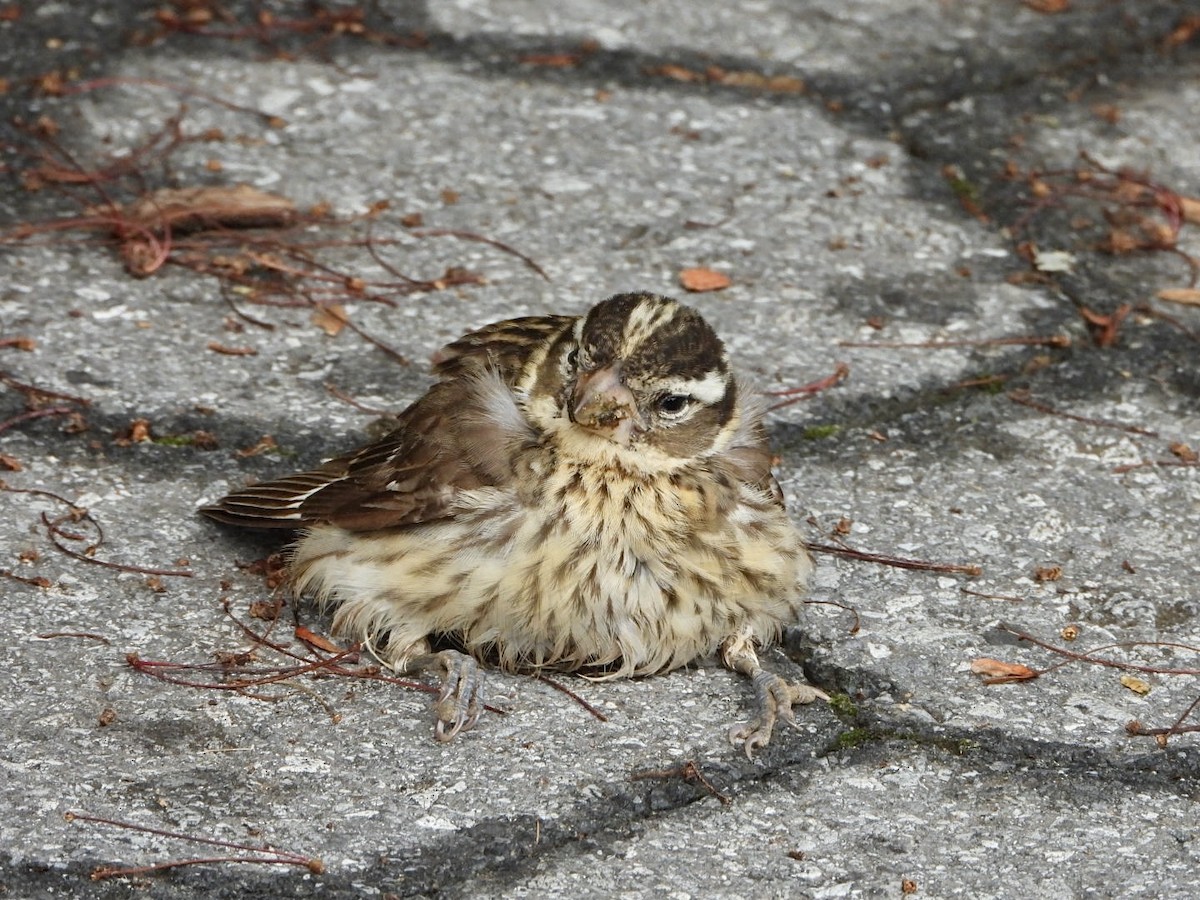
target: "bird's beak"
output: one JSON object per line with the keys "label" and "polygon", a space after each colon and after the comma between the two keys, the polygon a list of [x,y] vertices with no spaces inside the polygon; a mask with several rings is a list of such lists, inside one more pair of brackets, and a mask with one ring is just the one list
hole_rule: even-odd
{"label": "bird's beak", "polygon": [[635,434],[645,430],[645,424],[638,412],[635,399],[631,391],[621,380],[619,363],[581,374],[576,382],[572,397],[572,420],[583,427],[602,435],[624,446],[628,446]]}

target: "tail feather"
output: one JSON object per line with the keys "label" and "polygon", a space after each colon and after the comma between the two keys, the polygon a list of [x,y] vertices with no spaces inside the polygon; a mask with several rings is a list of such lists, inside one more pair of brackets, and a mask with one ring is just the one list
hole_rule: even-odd
{"label": "tail feather", "polygon": [[341,475],[320,470],[298,474],[251,486],[232,493],[211,504],[199,508],[201,513],[221,523],[254,528],[299,528],[311,523],[311,519],[303,510],[304,503],[313,495],[338,479]]}

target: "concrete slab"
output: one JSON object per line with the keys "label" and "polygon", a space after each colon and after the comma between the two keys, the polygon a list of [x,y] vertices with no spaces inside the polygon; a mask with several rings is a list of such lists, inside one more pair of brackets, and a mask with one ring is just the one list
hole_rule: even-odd
{"label": "concrete slab", "polygon": [[[399,240],[380,252],[409,276],[435,279],[455,265],[483,275],[485,283],[346,307],[351,321],[414,362],[407,367],[347,330],[332,338],[310,322],[311,308],[263,308],[234,293],[237,316],[214,280],[177,265],[135,280],[96,236],[10,243],[0,250],[0,323],[37,346],[0,348],[0,422],[27,409],[14,381],[88,399],[80,432],[59,416],[22,421],[0,432],[9,488],[50,491],[88,509],[105,528],[104,561],[193,572],[187,579],[103,568],[58,553],[39,518],[66,511],[48,496],[0,491],[0,567],[49,587],[4,578],[10,650],[0,671],[3,885],[9,896],[126,896],[127,880],[89,881],[96,866],[154,865],[216,850],[63,816],[70,811],[321,858],[324,870],[217,863],[138,877],[154,896],[853,897],[900,893],[906,878],[919,896],[1196,896],[1196,735],[1174,735],[1165,749],[1125,733],[1128,720],[1166,727],[1195,700],[1195,677],[1072,663],[1025,684],[985,686],[968,669],[979,656],[1048,669],[1064,658],[1015,640],[999,623],[1068,648],[1161,670],[1198,670],[1200,472],[1191,464],[1116,469],[1200,449],[1199,314],[1153,297],[1191,278],[1177,253],[1103,253],[1104,216],[1129,214],[1115,199],[1071,196],[1030,218],[1031,182],[1003,172],[1072,168],[1082,148],[1109,167],[1134,166],[1179,195],[1200,198],[1196,117],[1181,114],[1200,88],[1192,3],[1078,1],[1060,16],[994,3],[659,4],[637,9],[594,1],[557,5],[467,1],[451,4],[379,3],[360,37],[253,28],[251,10],[235,2],[210,36],[154,32],[153,4],[20,4],[0,28],[12,76],[0,99],[11,188],[0,195],[5,226],[79,212],[78,188],[21,189],[31,137],[10,120],[52,117],[58,143],[83,164],[137,143],[180,109],[180,85],[287,120],[283,125],[191,93],[182,129],[220,129],[224,140],[184,144],[148,185],[244,182],[349,216],[390,201],[374,232]],[[608,293],[635,288],[680,294],[679,270],[705,265],[731,275],[730,289],[687,297],[716,325],[744,370],[766,391],[802,385],[849,364],[846,382],[771,416],[782,484],[809,539],[826,545],[835,531],[863,551],[983,568],[980,577],[907,570],[820,554],[813,598],[806,620],[769,662],[842,696],[834,708],[810,708],[753,763],[729,748],[724,731],[744,714],[749,686],[711,664],[661,678],[599,685],[564,678],[607,722],[544,683],[495,675],[507,709],[449,747],[432,742],[426,695],[384,682],[292,679],[264,700],[167,684],[130,669],[125,658],[201,663],[251,645],[236,623],[269,594],[262,577],[238,567],[279,547],[199,520],[193,509],[236,485],[313,463],[363,441],[373,420],[327,392],[328,383],[374,408],[398,410],[423,390],[427,354],[465,330],[508,315],[584,309]],[[361,246],[322,249],[322,261],[366,279],[392,278]],[[494,245],[414,234],[399,220],[417,212],[426,228],[478,232],[528,255],[550,278]],[[845,343],[957,341],[1066,336],[1070,345],[860,346]],[[1020,242],[1072,254],[1070,270],[1032,277]],[[1079,308],[1104,316],[1130,304],[1113,346],[1096,346]],[[67,80],[120,80],[50,97],[37,76],[74,66]],[[147,419],[158,442],[120,442],[134,420]],[[1197,223],[1185,223],[1177,249],[1198,257]],[[274,635],[299,654],[288,609]],[[329,623],[302,606],[301,621],[318,632]],[[1121,683],[1122,673],[1148,682],[1144,696]],[[235,357],[208,349],[213,343],[256,351]],[[266,434],[279,448],[243,456]]]}

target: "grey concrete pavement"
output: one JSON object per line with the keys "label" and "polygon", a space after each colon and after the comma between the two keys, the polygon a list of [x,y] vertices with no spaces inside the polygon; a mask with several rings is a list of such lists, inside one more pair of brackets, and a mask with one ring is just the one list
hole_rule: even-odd
{"label": "grey concrete pavement", "polygon": [[[349,302],[349,320],[415,362],[405,366],[348,330],[329,337],[303,308],[266,308],[181,265],[132,279],[103,239],[64,233],[0,246],[0,326],[35,347],[0,346],[0,422],[28,410],[18,382],[88,399],[81,432],[64,415],[24,420],[0,432],[9,488],[51,491],[87,508],[104,527],[106,561],[191,570],[189,579],[102,568],[58,553],[39,517],[64,511],[48,496],[0,491],[0,568],[47,586],[2,578],[7,640],[0,676],[0,886],[10,896],[148,896],[899,897],[906,879],[919,897],[1193,897],[1200,893],[1198,735],[1174,735],[1163,749],[1125,725],[1168,726],[1197,698],[1197,678],[1073,662],[1028,683],[986,686],[968,668],[980,656],[1047,669],[1064,658],[1013,639],[998,623],[1076,651],[1122,643],[1098,655],[1155,669],[1200,670],[1200,470],[1188,464],[1117,469],[1200,450],[1200,311],[1154,298],[1190,282],[1189,265],[1175,252],[1104,253],[1104,234],[1162,214],[1050,178],[1058,200],[1030,218],[1031,184],[1004,169],[1071,170],[1083,149],[1107,168],[1131,167],[1182,196],[1200,198],[1200,61],[1195,2],[1078,0],[1057,16],[997,2],[556,3],[374,4],[362,33],[327,39],[279,26],[313,13],[280,4],[274,26],[251,29],[252,11],[234,3],[201,34],[155,33],[154,4],[14,3],[0,24],[6,227],[73,214],[97,196],[62,182],[28,192],[32,135],[11,121],[52,117],[58,143],[83,164],[140,141],[186,102],[185,132],[220,129],[224,140],[181,145],[165,166],[147,165],[147,185],[245,182],[348,217],[390,200],[373,233],[400,238],[380,253],[413,278],[465,267],[485,281],[383,303]],[[364,440],[373,419],[327,392],[330,383],[370,407],[398,410],[424,389],[427,354],[466,329],[516,314],[581,310],[617,290],[644,289],[679,295],[678,271],[699,265],[729,274],[729,289],[686,297],[714,323],[742,368],[765,391],[801,386],[849,364],[845,382],[771,415],[784,492],[807,538],[827,545],[840,520],[852,547],[896,556],[982,567],[981,576],[915,571],[820,554],[812,599],[806,619],[768,663],[840,695],[836,707],[810,707],[752,763],[727,744],[725,730],[745,715],[750,687],[714,664],[638,682],[561,681],[607,716],[603,723],[566,695],[529,678],[492,676],[507,709],[448,747],[432,742],[428,695],[382,682],[292,679],[275,702],[163,683],[130,668],[125,657],[199,663],[252,645],[237,625],[270,590],[240,563],[279,549],[276,541],[212,526],[193,511],[231,487],[313,463]],[[68,811],[321,858],[325,868],[216,863],[109,882],[88,879],[96,867],[150,865],[215,852],[166,837],[63,818]],[[956,341],[1033,335],[1070,337],[1070,346],[853,347],[847,343]],[[529,255],[549,278],[495,245],[414,234],[400,218],[418,212],[426,229],[475,231]],[[361,247],[323,249],[321,260],[366,279],[392,278]],[[1130,305],[1111,346],[1098,346],[1080,311],[1106,317]],[[58,97],[38,78],[76,66],[67,81],[119,80]],[[1064,271],[1033,272],[1024,243],[1066,254]],[[1183,224],[1177,249],[1200,258],[1200,224]],[[157,442],[118,441],[135,419],[148,419]],[[287,609],[275,637],[301,654]],[[275,127],[212,98],[286,119]],[[301,606],[303,624],[323,634],[328,620]],[[277,450],[239,456],[269,434]],[[1120,676],[1136,673],[1150,693],[1134,693]]]}

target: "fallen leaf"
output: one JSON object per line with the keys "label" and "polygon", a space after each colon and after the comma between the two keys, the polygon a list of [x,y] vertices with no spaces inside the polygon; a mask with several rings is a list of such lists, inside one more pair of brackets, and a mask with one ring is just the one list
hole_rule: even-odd
{"label": "fallen leaf", "polygon": [[311,317],[311,322],[322,330],[329,336],[333,337],[338,335],[344,328],[348,320],[348,316],[342,304],[319,304],[315,307]]}
{"label": "fallen leaf", "polygon": [[0,339],[0,347],[12,347],[23,351],[30,352],[36,349],[37,345],[36,341],[32,337],[24,336],[18,336],[14,337]]}
{"label": "fallen leaf", "polygon": [[16,472],[22,471],[24,467],[20,461],[14,457],[9,455],[0,453],[0,467],[7,471]]}
{"label": "fallen leaf", "polygon": [[660,76],[684,83],[702,81],[705,77],[702,73],[674,64],[665,64],[660,66],[649,69],[647,74]]}
{"label": "fallen leaf", "polygon": [[1188,222],[1194,224],[1200,224],[1200,199],[1180,196],[1178,199],[1180,206],[1183,219]]}
{"label": "fallen leaf", "polygon": [[1070,0],[1023,0],[1023,4],[1035,12],[1046,14],[1055,14],[1063,12],[1070,8]]}
{"label": "fallen leaf", "polygon": [[1022,664],[1013,664],[989,658],[977,658],[970,664],[970,670],[973,674],[984,676],[985,684],[996,684],[1031,680],[1038,677],[1040,673]]}
{"label": "fallen leaf", "polygon": [[330,653],[337,654],[342,653],[346,650],[324,637],[303,626],[296,626],[294,632],[296,638],[313,647]]}
{"label": "fallen leaf", "polygon": [[266,192],[245,184],[230,186],[212,186],[185,188],[166,188],[154,191],[123,207],[117,206],[98,209],[97,213],[114,220],[114,227],[128,232],[130,225],[143,227],[157,234],[168,226],[173,234],[219,228],[285,227],[295,221],[297,209],[288,198]]}
{"label": "fallen leaf", "polygon": [[1156,295],[1159,299],[1180,304],[1200,306],[1200,289],[1190,288],[1172,288],[1160,290]]}
{"label": "fallen leaf", "polygon": [[1200,459],[1200,455],[1188,445],[1182,442],[1175,442],[1168,447],[1169,451],[1178,458],[1186,462],[1196,462]]}
{"label": "fallen leaf", "polygon": [[1040,566],[1035,569],[1034,577],[1039,582],[1050,582],[1057,581],[1062,577],[1063,571],[1062,566],[1053,565],[1049,566]]}
{"label": "fallen leaf", "polygon": [[263,453],[273,451],[278,449],[278,442],[270,435],[263,435],[255,445],[236,451],[235,455],[242,458],[257,456]]}
{"label": "fallen leaf", "polygon": [[231,347],[214,341],[207,344],[207,349],[224,355],[235,356],[252,356],[258,353],[257,349],[249,347]]}
{"label": "fallen leaf", "polygon": [[1151,689],[1151,685],[1145,680],[1129,674],[1124,674],[1120,676],[1120,683],[1129,690],[1140,695],[1145,695],[1149,693]]}
{"label": "fallen leaf", "polygon": [[698,293],[716,291],[729,287],[732,283],[732,279],[727,275],[707,268],[689,268],[682,270],[679,274],[679,281],[686,291]]}
{"label": "fallen leaf", "polygon": [[1162,42],[1163,48],[1169,50],[1191,41],[1200,30],[1200,15],[1191,15],[1184,18]]}
{"label": "fallen leaf", "polygon": [[277,619],[279,615],[281,606],[280,602],[269,600],[258,600],[251,602],[248,611],[249,617],[267,621],[273,621]]}

